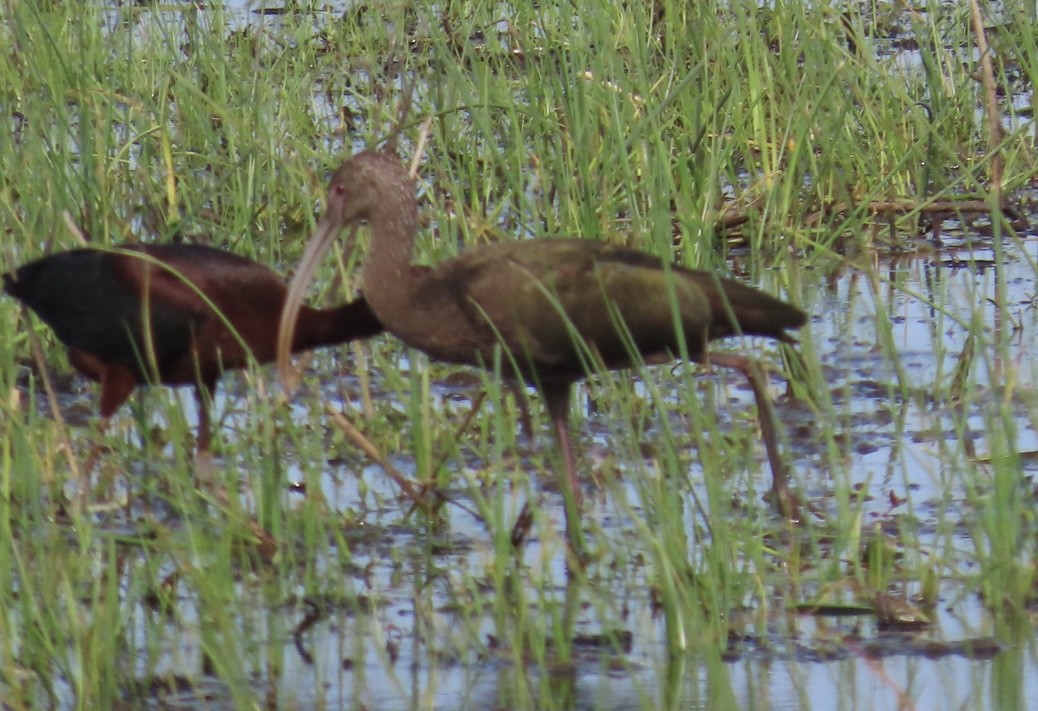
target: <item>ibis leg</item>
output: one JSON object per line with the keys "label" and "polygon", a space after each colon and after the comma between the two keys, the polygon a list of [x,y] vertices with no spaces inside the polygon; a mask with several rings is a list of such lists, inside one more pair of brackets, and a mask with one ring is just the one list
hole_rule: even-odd
{"label": "ibis leg", "polygon": [[711,354],[709,358],[710,363],[738,370],[746,376],[754,393],[762,435],[773,476],[772,485],[768,497],[781,516],[794,520],[799,520],[801,513],[801,503],[791,486],[791,479],[778,447],[776,417],[771,401],[767,393],[760,365],[750,358],[728,354]]}
{"label": "ibis leg", "polygon": [[587,548],[583,536],[581,516],[582,492],[576,469],[576,460],[570,439],[568,421],[570,398],[570,383],[564,383],[546,387],[542,383],[542,389],[562,454],[565,471],[562,488],[566,521],[566,537],[569,549],[572,555],[567,558],[567,571],[569,575],[575,572],[574,566],[578,569],[582,568],[587,555]]}
{"label": "ibis leg", "polygon": [[546,402],[563,458],[565,477],[563,492],[568,491],[572,497],[575,504],[579,507],[582,501],[582,494],[576,470],[576,460],[570,440],[568,421],[570,400],[570,388],[567,383],[564,387],[544,388],[544,394]]}
{"label": "ibis leg", "polygon": [[210,409],[213,403],[215,391],[215,381],[197,385],[193,388],[199,414],[199,420],[194,461],[195,467],[195,483],[198,487],[215,490],[220,488],[215,484],[216,477],[215,467],[210,450],[212,432],[211,413]]}

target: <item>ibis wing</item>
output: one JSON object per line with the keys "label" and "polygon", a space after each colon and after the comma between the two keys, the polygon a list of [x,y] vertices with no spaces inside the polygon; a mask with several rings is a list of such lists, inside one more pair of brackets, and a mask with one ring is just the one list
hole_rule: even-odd
{"label": "ibis wing", "polygon": [[678,353],[682,338],[690,354],[697,358],[705,344],[710,308],[704,293],[694,284],[679,277],[676,270],[665,270],[658,259],[597,243],[568,240],[511,243],[477,252],[477,258],[468,259],[464,295],[471,317],[491,325],[498,341],[539,366],[584,373],[593,360],[614,368],[632,363],[634,351],[648,359],[664,353]]}

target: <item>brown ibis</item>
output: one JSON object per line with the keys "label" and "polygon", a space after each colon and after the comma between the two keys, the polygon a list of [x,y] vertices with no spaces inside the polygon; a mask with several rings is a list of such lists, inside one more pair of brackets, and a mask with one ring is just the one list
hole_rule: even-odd
{"label": "brown ibis", "polygon": [[538,388],[546,404],[562,453],[566,477],[564,489],[579,504],[580,490],[567,422],[572,384],[594,371],[669,361],[684,352],[690,359],[738,368],[749,377],[758,401],[766,447],[773,471],[773,492],[789,506],[793,498],[777,447],[772,408],[751,359],[730,354],[707,356],[707,341],[733,335],[763,336],[786,342],[794,340],[787,332],[806,323],[804,311],[759,290],[710,272],[687,269],[643,252],[588,239],[546,239],[516,240],[470,249],[428,271],[413,271],[410,264],[418,222],[416,185],[395,156],[370,150],[349,158],[335,172],[328,187],[327,206],[304,253],[285,302],[278,354],[283,383],[289,382],[288,355],[297,333],[297,308],[316,267],[343,228],[367,221],[371,243],[362,267],[361,291],[385,330],[436,360],[492,368],[497,353],[506,353],[517,379]]}
{"label": "brown ibis", "polygon": [[[101,384],[100,407],[103,428],[138,385],[193,385],[199,408],[198,453],[207,452],[210,441],[209,408],[218,378],[227,370],[245,367],[251,361],[266,363],[275,358],[279,319],[286,296],[286,285],[272,269],[247,258],[206,246],[190,244],[135,244],[108,249],[82,248],[44,256],[3,275],[3,290],[26,305],[53,329],[59,340],[68,347],[70,362],[81,373]],[[384,329],[362,298],[331,309],[301,308],[299,326],[289,347],[295,352],[377,335]]]}

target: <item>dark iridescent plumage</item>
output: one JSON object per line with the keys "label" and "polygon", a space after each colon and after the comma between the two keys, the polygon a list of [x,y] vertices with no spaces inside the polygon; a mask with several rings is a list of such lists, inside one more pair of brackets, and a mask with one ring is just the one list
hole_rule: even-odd
{"label": "dark iridescent plumage", "polygon": [[[286,296],[286,286],[274,271],[252,260],[217,249],[199,245],[173,244],[165,245],[131,245],[109,250],[79,249],[48,255],[3,276],[4,290],[34,311],[69,349],[70,360],[79,372],[101,383],[100,414],[108,420],[137,386],[152,383],[195,386],[200,406],[199,451],[207,450],[210,436],[206,393],[210,399],[217,380],[225,370],[244,367],[251,357],[261,363],[274,360],[279,316]],[[326,311],[303,307],[299,329],[291,347],[294,352],[371,336],[383,330],[363,299]]]}

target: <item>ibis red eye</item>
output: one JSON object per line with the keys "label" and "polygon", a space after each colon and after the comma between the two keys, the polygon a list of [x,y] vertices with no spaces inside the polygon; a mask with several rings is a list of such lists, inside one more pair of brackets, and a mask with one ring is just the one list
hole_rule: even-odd
{"label": "ibis red eye", "polygon": [[335,184],[332,188],[332,193],[337,196],[342,196],[345,192],[345,187],[340,184]]}

